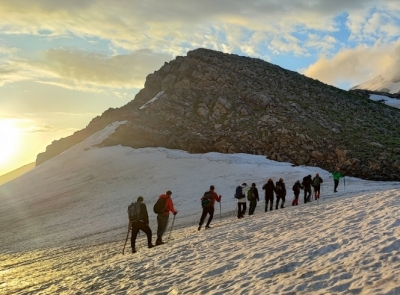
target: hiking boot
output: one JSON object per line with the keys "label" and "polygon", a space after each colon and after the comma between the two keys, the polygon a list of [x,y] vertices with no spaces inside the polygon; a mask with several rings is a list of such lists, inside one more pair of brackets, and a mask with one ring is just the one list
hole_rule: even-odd
{"label": "hiking boot", "polygon": [[150,244],[149,243],[148,248],[152,248],[156,246],[152,245],[154,244]]}
{"label": "hiking boot", "polygon": [[205,225],[205,229],[211,229],[211,227],[207,225],[206,227]]}
{"label": "hiking boot", "polygon": [[202,226],[201,225],[198,227],[198,231],[200,231]]}
{"label": "hiking boot", "polygon": [[166,244],[164,242],[157,240],[156,242],[156,246]]}
{"label": "hiking boot", "polygon": [[133,248],[132,251],[132,253],[136,253],[137,252],[136,249]]}

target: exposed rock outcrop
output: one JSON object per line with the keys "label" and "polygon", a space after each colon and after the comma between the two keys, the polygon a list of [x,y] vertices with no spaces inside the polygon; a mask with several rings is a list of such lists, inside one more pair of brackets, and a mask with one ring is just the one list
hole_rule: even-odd
{"label": "exposed rock outcrop", "polygon": [[203,49],[197,49],[164,65],[161,69],[147,76],[144,88],[136,95],[135,99],[119,109],[111,109],[93,120],[88,127],[67,138],[55,142],[47,148],[45,153],[38,155],[37,165],[45,161],[115,121],[128,120],[127,124],[120,126],[115,133],[100,145],[107,146],[120,144],[137,148],[159,146],[185,150],[192,153],[216,152],[227,153],[247,153],[264,155],[273,160],[290,162],[297,165],[310,165],[332,170],[338,165],[348,174],[368,179],[391,180],[400,180],[399,166],[400,156],[398,150],[400,135],[399,111],[372,101],[365,97],[335,88],[261,60]]}

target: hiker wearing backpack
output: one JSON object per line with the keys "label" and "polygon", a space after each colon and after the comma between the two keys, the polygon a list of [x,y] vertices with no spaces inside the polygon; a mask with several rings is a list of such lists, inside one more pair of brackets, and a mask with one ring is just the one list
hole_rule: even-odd
{"label": "hiker wearing backpack", "polygon": [[248,199],[250,203],[249,206],[249,215],[253,215],[258,201],[259,201],[259,197],[258,190],[255,183],[251,183],[253,184],[251,186],[247,193],[247,199]]}
{"label": "hiker wearing backpack", "polygon": [[136,202],[131,204],[128,208],[128,213],[131,224],[132,233],[131,238],[131,243],[132,253],[136,253],[135,243],[138,232],[141,230],[147,235],[148,244],[148,248],[153,248],[154,246],[151,241],[152,237],[152,232],[149,226],[149,221],[148,214],[146,206],[143,202],[143,197],[139,196]]}
{"label": "hiker wearing backpack", "polygon": [[312,182],[314,189],[314,199],[317,200],[320,198],[320,189],[322,182],[323,184],[323,180],[319,175],[319,173],[316,173],[316,175],[313,179]]}
{"label": "hiker wearing backpack", "polygon": [[264,184],[262,188],[265,192],[265,212],[269,211],[268,210],[268,203],[270,203],[270,211],[274,210],[273,209],[274,192],[276,192],[276,189],[273,181],[271,178],[266,182],[268,183]]}
{"label": "hiker wearing backpack", "polygon": [[343,176],[340,171],[340,168],[337,168],[336,171],[335,171],[332,173],[334,181],[334,191],[336,194],[337,190],[337,186],[338,188],[340,178],[344,177]]}
{"label": "hiker wearing backpack", "polygon": [[246,198],[247,192],[249,189],[249,188],[246,183],[243,183],[243,184],[237,187],[236,190],[235,197],[237,200],[237,215],[238,219],[240,219],[244,217],[246,210]]}
{"label": "hiker wearing backpack", "polygon": [[305,177],[304,176],[302,184],[304,189],[304,203],[310,202],[310,198],[312,193],[312,188],[311,190],[312,184],[312,177],[313,176],[309,175]]}
{"label": "hiker wearing backpack", "polygon": [[[158,200],[154,207],[154,211],[158,214],[157,217],[158,226],[157,231],[157,236],[156,245],[161,245],[165,243],[162,241],[162,237],[167,227],[170,213],[171,211],[175,216],[178,212],[175,209],[171,198],[172,192],[168,190],[165,194],[160,195]],[[164,208],[164,210],[159,210],[159,206]]]}
{"label": "hiker wearing backpack", "polygon": [[211,185],[209,191],[205,192],[201,200],[203,212],[202,213],[199,224],[198,229],[200,231],[206,217],[209,213],[209,217],[207,223],[205,227],[207,229],[211,229],[210,224],[213,218],[214,212],[214,207],[215,201],[220,202],[221,202],[222,196],[217,194],[214,190],[215,190],[215,186]]}
{"label": "hiker wearing backpack", "polygon": [[292,189],[294,193],[294,197],[295,195],[293,202],[292,201],[292,206],[297,206],[298,204],[298,200],[301,188],[302,190],[303,188],[303,187],[298,179],[294,185],[293,185]]}
{"label": "hiker wearing backpack", "polygon": [[285,208],[284,206],[286,193],[286,189],[285,184],[283,180],[283,178],[280,178],[278,182],[277,182],[275,186],[276,190],[276,200],[277,198],[276,205],[276,211],[278,208],[280,200],[282,200],[281,208]]}

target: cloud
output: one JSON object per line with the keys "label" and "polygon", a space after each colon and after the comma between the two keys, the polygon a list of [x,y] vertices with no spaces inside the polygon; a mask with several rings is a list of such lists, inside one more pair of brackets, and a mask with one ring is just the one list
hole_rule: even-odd
{"label": "cloud", "polygon": [[342,82],[346,81],[354,85],[361,83],[380,75],[384,77],[390,77],[398,72],[400,67],[400,40],[389,44],[384,44],[377,42],[372,46],[360,45],[352,49],[348,48],[340,50],[338,53],[330,58],[324,57],[319,58],[316,62],[303,71],[305,75],[319,80],[328,84],[338,85]]}
{"label": "cloud", "polygon": [[[300,27],[322,32],[333,32],[338,30],[337,16],[346,13],[349,17],[349,28],[353,35],[360,34],[367,23],[367,18],[373,8],[380,11],[394,10],[396,1],[386,0],[377,1],[371,0],[325,0],[303,1],[284,0],[278,1],[262,1],[254,0],[244,1],[222,0],[218,1],[208,0],[199,1],[195,0],[174,1],[151,0],[143,2],[120,0],[116,6],[105,0],[71,1],[40,0],[34,1],[12,0],[3,0],[0,9],[0,26],[4,32],[16,34],[35,34],[40,35],[46,32],[48,36],[64,36],[73,35],[83,37],[97,37],[103,40],[110,40],[115,46],[131,50],[146,48],[175,55],[179,55],[187,51],[183,43],[193,48],[199,44],[208,44],[214,49],[227,48],[227,36],[239,31],[250,34],[260,32],[270,34],[271,47],[278,52],[287,52],[291,39]],[[234,38],[233,42],[235,47],[246,52],[251,45],[265,46],[267,44],[253,44],[251,37],[242,49],[240,39]],[[216,35],[211,32],[223,28],[223,34],[216,40],[207,40],[207,36]],[[292,48],[296,54],[305,54],[299,45]],[[394,22],[388,21],[391,25],[388,31],[382,30],[382,33],[391,34]],[[391,14],[386,14],[392,19],[399,19],[395,11]],[[369,32],[370,35],[375,37],[376,32]],[[368,36],[366,28],[363,34]]]}
{"label": "cloud", "polygon": [[22,129],[23,132],[28,133],[45,133],[58,131],[59,130],[55,127],[51,125],[45,124],[39,124],[35,125],[32,125],[25,129]]}

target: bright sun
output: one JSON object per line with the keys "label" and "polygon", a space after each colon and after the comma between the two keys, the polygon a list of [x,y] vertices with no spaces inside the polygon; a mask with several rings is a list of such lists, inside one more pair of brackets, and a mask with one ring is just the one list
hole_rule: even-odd
{"label": "bright sun", "polygon": [[20,134],[18,128],[16,128],[12,122],[5,120],[0,120],[0,164],[2,164],[9,160],[11,156],[17,148]]}

